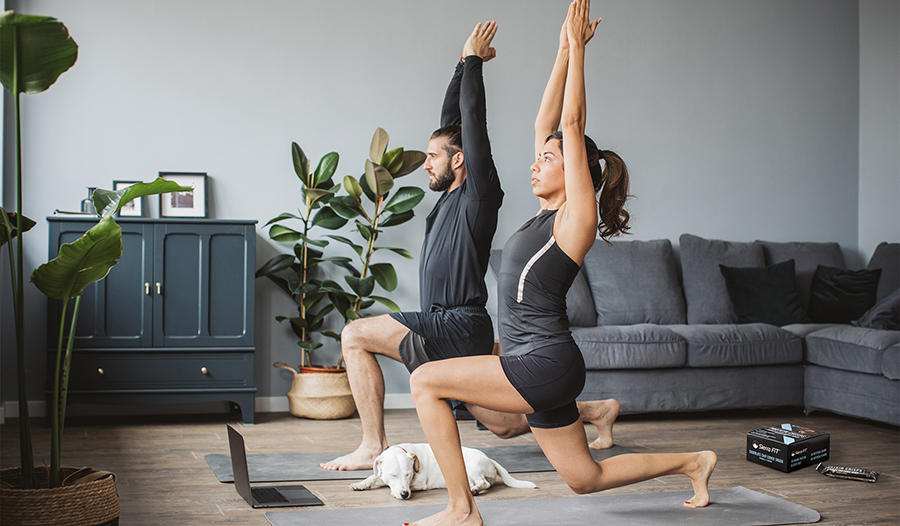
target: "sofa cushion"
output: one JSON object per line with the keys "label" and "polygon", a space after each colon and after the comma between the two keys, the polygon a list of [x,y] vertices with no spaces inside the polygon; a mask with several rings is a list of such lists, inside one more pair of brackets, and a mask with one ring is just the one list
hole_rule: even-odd
{"label": "sofa cushion", "polygon": [[818,323],[849,323],[863,315],[876,304],[876,293],[881,269],[852,271],[819,265],[814,275],[807,313],[812,321]]}
{"label": "sofa cushion", "polygon": [[596,242],[585,258],[584,266],[597,314],[596,325],[628,325],[644,323],[663,324],[682,324],[686,322],[684,301],[678,280],[677,263],[669,240],[649,241],[619,241],[609,245],[601,241]]}
{"label": "sofa cushion", "polygon": [[[567,294],[567,314],[571,327],[594,326],[596,322],[596,315],[583,265]],[[502,259],[502,250],[495,249],[491,251],[489,265],[495,278],[499,276]],[[492,310],[496,313],[496,308],[488,307],[489,314]]]}
{"label": "sofa cushion", "polygon": [[882,270],[877,293],[876,301],[881,301],[900,287],[900,243],[888,243],[882,242],[876,249],[867,267],[868,270],[880,269]]}
{"label": "sofa cushion", "polygon": [[886,349],[883,355],[881,374],[891,380],[900,380],[900,344],[896,344]]}
{"label": "sofa cushion", "polygon": [[806,337],[806,360],[811,363],[829,368],[882,375],[882,360],[885,349],[900,342],[900,331],[885,331],[855,327],[847,325],[840,325],[827,328],[812,333]]}
{"label": "sofa cushion", "polygon": [[852,325],[859,327],[886,330],[900,330],[900,289],[898,289],[870,309],[858,319],[853,321]]}
{"label": "sofa cushion", "polygon": [[796,281],[803,306],[808,305],[811,286],[814,274],[819,264],[843,269],[847,267],[839,244],[832,242],[823,243],[815,242],[789,242],[783,243],[763,241],[759,241],[763,248],[767,265],[777,264],[791,259],[795,260],[795,269]]}
{"label": "sofa cushion", "polygon": [[576,328],[572,330],[573,337],[584,355],[586,369],[638,369],[684,367],[686,358],[686,342],[667,327],[649,324],[635,324],[637,325],[608,326],[585,328]]}
{"label": "sofa cushion", "polygon": [[744,325],[678,325],[666,327],[687,340],[687,366],[692,367],[726,367],[797,363],[802,360],[803,352],[801,339],[793,333],[768,324],[746,324]]}
{"label": "sofa cushion", "polygon": [[837,324],[827,324],[805,323],[800,324],[794,324],[782,326],[781,328],[790,332],[802,338],[804,338],[810,334],[826,328],[835,326]]}
{"label": "sofa cushion", "polygon": [[753,267],[745,268],[720,265],[720,269],[726,281],[726,285],[738,323],[767,323],[778,326],[799,323],[806,323],[810,321],[801,302],[795,279],[794,260],[790,259],[764,268]]}
{"label": "sofa cushion", "polygon": [[684,233],[680,238],[681,263],[688,324],[728,324],[735,323],[737,319],[725,285],[725,280],[719,269],[720,264],[735,267],[764,267],[765,261],[761,245],[754,243],[731,242],[718,240],[710,240]]}

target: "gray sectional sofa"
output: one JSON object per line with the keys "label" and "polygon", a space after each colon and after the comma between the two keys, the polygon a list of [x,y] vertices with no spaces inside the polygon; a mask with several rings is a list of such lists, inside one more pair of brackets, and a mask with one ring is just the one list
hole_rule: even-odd
{"label": "gray sectional sofa", "polygon": [[[737,268],[766,267],[793,259],[797,291],[804,307],[809,300],[813,276],[818,265],[846,269],[842,251],[836,243],[727,242],[685,234],[680,237],[680,264],[669,240],[597,242],[587,256],[568,296],[568,314],[573,335],[583,352],[588,371],[581,400],[617,398],[624,413],[683,411],[790,406],[827,411],[900,425],[900,331],[857,327],[850,324],[792,323],[781,327],[766,323],[739,323],[719,264]],[[879,246],[867,268],[881,268],[877,301],[881,302],[900,287],[900,244],[883,244]],[[495,279],[502,256],[501,250],[494,250],[490,263]],[[496,317],[496,295],[489,300],[488,311]]]}

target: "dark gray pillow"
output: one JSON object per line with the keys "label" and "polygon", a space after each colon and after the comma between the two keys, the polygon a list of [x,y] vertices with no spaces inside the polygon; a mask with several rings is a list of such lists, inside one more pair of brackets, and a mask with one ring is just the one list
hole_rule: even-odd
{"label": "dark gray pillow", "polygon": [[734,267],[765,267],[765,260],[761,244],[751,242],[731,242],[719,240],[710,240],[689,234],[683,234],[680,238],[681,262],[688,324],[735,324],[737,320],[719,265]]}
{"label": "dark gray pillow", "polygon": [[596,325],[630,325],[644,323],[651,323],[663,325],[682,324],[686,321],[684,302],[678,278],[677,265],[670,241],[664,239],[651,241],[619,241],[608,245],[602,241],[597,241],[586,256],[583,267],[586,272],[597,314]]}
{"label": "dark gray pillow", "polygon": [[876,249],[867,267],[868,270],[882,269],[876,295],[876,301],[880,302],[892,293],[900,288],[900,243],[890,243],[882,242]]}
{"label": "dark gray pillow", "polygon": [[796,282],[801,302],[804,307],[808,304],[813,276],[818,265],[823,265],[842,269],[846,269],[844,257],[839,244],[832,242],[787,242],[781,243],[762,241],[757,241],[762,245],[766,260],[766,265],[770,266],[793,259],[795,263]]}
{"label": "dark gray pillow", "polygon": [[[596,315],[587,280],[585,276],[584,266],[582,266],[567,294],[567,315],[571,327],[593,327],[596,323]],[[500,268],[502,261],[502,250],[498,249],[492,249],[489,264],[495,278],[499,277]]]}
{"label": "dark gray pillow", "polygon": [[858,319],[851,322],[855,326],[860,327],[885,330],[900,330],[900,288],[886,298],[874,306]]}

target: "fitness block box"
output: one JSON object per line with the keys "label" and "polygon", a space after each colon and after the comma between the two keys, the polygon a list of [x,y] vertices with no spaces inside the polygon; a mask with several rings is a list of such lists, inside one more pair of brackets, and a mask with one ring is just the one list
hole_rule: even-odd
{"label": "fitness block box", "polygon": [[830,434],[818,432],[813,430],[789,424],[782,424],[781,426],[763,428],[752,431],[747,434],[747,460],[788,473],[806,466],[829,459]]}

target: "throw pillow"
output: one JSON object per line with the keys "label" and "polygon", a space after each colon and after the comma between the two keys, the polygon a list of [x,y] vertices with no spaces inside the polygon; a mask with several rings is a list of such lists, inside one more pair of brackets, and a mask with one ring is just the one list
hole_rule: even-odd
{"label": "throw pillow", "polygon": [[886,298],[877,304],[868,311],[860,318],[852,322],[853,325],[860,327],[885,330],[900,330],[900,288]]}
{"label": "throw pillow", "polygon": [[881,269],[851,271],[820,265],[815,272],[811,288],[810,300],[807,311],[812,321],[816,323],[848,323],[859,318],[876,304],[876,295]]}
{"label": "throw pillow", "polygon": [[869,270],[881,269],[882,271],[879,281],[876,299],[879,302],[886,298],[894,291],[900,288],[900,243],[890,243],[882,242],[877,247],[866,268]]}
{"label": "throw pillow", "polygon": [[719,265],[731,300],[738,323],[766,323],[778,326],[799,323],[809,323],[810,321],[803,309],[795,279],[794,260],[789,260],[763,268],[739,268]]}
{"label": "throw pillow", "polygon": [[812,280],[817,266],[822,265],[845,269],[846,267],[841,247],[838,243],[830,242],[776,242],[760,241],[766,258],[766,265],[771,265],[794,259],[796,281],[801,300],[803,306],[808,305]]}

